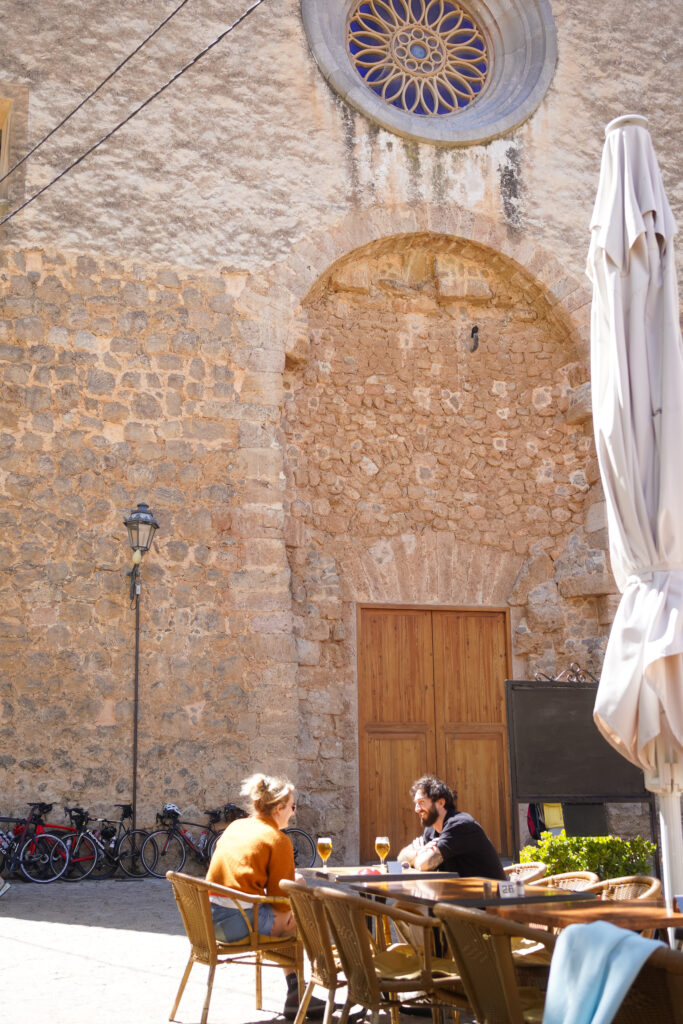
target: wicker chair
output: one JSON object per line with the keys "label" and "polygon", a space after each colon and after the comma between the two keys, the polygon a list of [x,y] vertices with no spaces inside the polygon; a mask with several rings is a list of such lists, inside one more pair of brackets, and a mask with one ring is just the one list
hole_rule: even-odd
{"label": "wicker chair", "polygon": [[626,996],[614,1019],[614,1024],[683,1024],[683,952],[675,951],[662,946],[645,963]]}
{"label": "wicker chair", "polygon": [[527,863],[517,863],[504,867],[505,874],[509,876],[514,874],[518,879],[528,884],[545,876],[548,867],[543,862],[529,862]]}
{"label": "wicker chair", "polygon": [[[259,935],[257,928],[252,928],[243,911],[243,905],[272,902],[263,897],[255,896],[217,885],[196,877],[169,871],[166,876],[171,883],[191,947],[190,957],[180,984],[169,1020],[174,1019],[193,964],[198,962],[209,967],[206,995],[200,1024],[206,1024],[216,966],[222,963],[251,963],[256,965],[256,1009],[262,1009],[261,967],[265,964],[273,964],[296,971],[301,992],[303,977],[303,949],[299,939],[290,937],[273,939]],[[240,910],[249,929],[248,937],[237,942],[227,943],[218,941],[215,934],[209,898],[209,892],[233,899],[236,907]]]}
{"label": "wicker chair", "polygon": [[290,900],[298,931],[311,966],[311,975],[302,999],[294,1024],[303,1024],[315,985],[326,989],[328,994],[325,1015],[323,1024],[329,1024],[334,1008],[335,993],[338,987],[347,985],[341,969],[341,963],[332,944],[328,919],[325,914],[323,900],[319,897],[317,887],[313,887],[297,882],[286,880],[281,883],[281,887],[287,894]]}
{"label": "wicker chair", "polygon": [[604,900],[655,899],[660,896],[662,889],[661,882],[656,878],[651,876],[633,875],[599,881],[587,887],[586,891],[601,894]]}
{"label": "wicker chair", "polygon": [[593,872],[587,871],[575,871],[546,876],[541,879],[527,883],[532,886],[538,886],[576,891],[581,891],[589,888],[599,882],[599,876]]}
{"label": "wicker chair", "polygon": [[[459,1015],[459,1009],[469,1006],[452,960],[437,957],[432,954],[432,932],[440,927],[434,919],[375,902],[340,889],[318,888],[317,895],[322,899],[348,986],[348,995],[338,1024],[346,1024],[351,1004],[356,1003],[371,1011],[373,1024],[379,1024],[379,1009],[389,1009],[392,1024],[399,1024],[400,1004],[428,997],[432,1006],[433,1021],[439,1021],[442,1008],[447,1007]],[[394,925],[401,923],[421,932],[421,943],[413,945],[398,943],[388,946],[382,941],[386,933],[383,919]],[[371,933],[369,923],[373,918],[377,923],[375,939]]]}
{"label": "wicker chair", "polygon": [[545,995],[538,987],[524,987],[519,984],[511,948],[512,941],[525,940],[535,945],[541,944],[550,955],[555,943],[555,937],[546,932],[510,922],[482,911],[449,904],[437,904],[433,912],[441,922],[450,948],[461,976],[463,986],[479,1024],[486,1024],[504,1021],[508,1024],[541,1024]]}

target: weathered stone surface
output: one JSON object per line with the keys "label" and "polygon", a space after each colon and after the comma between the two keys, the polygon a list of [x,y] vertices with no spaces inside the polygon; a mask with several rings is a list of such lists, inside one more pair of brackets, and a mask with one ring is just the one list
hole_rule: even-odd
{"label": "weathered stone surface", "polygon": [[[4,227],[0,252],[0,423],[3,627],[0,685],[13,699],[0,721],[7,744],[23,752],[5,799],[15,810],[36,791],[65,801],[80,792],[104,803],[130,792],[132,630],[121,519],[138,500],[149,500],[163,525],[143,567],[141,751],[142,803],[150,815],[165,797],[200,811],[263,760],[259,732],[268,733],[269,767],[296,775],[310,790],[307,824],[335,829],[352,845],[356,814],[355,603],[362,601],[512,607],[515,671],[560,670],[574,657],[597,673],[616,602],[590,428],[587,349],[590,295],[581,283],[604,122],[618,110],[656,96],[656,143],[670,197],[678,213],[676,77],[660,73],[672,54],[669,21],[652,0],[553,2],[561,55],[551,90],[536,114],[507,138],[454,152],[405,142],[377,129],[333,96],[312,60],[301,29],[299,0],[285,0],[275,22],[254,11],[248,33],[194,81],[191,120],[182,82],[123,133]],[[0,37],[1,94],[17,98],[12,159],[28,149],[28,84],[31,90],[31,137],[39,138],[93,83],[93,70],[116,64],[123,43],[167,13],[161,0],[138,7],[95,2],[83,7],[44,2],[38,27],[30,4],[12,6],[12,33]],[[225,11],[211,3],[168,24],[162,51],[93,99],[87,124],[101,133],[225,26]],[[43,149],[10,182],[10,200],[19,202],[53,175],[52,156]],[[74,120],[61,136],[64,152],[83,143],[82,124]],[[70,754],[47,755],[40,745],[63,730]],[[78,56],[71,43],[87,30],[88,47]]]}

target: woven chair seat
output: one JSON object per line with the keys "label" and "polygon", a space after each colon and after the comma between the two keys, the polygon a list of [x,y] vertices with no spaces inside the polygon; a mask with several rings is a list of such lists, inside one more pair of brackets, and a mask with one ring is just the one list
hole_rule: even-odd
{"label": "woven chair seat", "polygon": [[[399,981],[414,981],[419,980],[423,969],[423,957],[417,955],[411,947],[405,944],[397,944],[384,951],[376,952],[374,958],[374,968],[378,978]],[[435,976],[446,978],[453,978],[456,974],[453,960],[439,957],[431,956],[431,973]]]}

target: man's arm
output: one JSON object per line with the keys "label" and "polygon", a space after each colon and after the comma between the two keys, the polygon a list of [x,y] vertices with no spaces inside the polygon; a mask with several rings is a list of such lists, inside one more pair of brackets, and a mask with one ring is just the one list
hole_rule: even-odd
{"label": "man's arm", "polygon": [[412,866],[418,870],[423,871],[432,871],[437,869],[443,862],[443,857],[437,845],[437,840],[432,840],[417,851],[413,861]]}
{"label": "man's arm", "polygon": [[419,836],[410,844],[401,850],[398,854],[397,858],[400,863],[408,863],[411,867],[414,866],[416,856],[423,847],[424,845],[424,840],[422,836]]}

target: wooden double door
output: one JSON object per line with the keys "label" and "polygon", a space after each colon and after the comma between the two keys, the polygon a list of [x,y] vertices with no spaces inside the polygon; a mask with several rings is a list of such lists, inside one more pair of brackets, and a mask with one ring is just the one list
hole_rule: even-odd
{"label": "wooden double door", "polygon": [[392,857],[421,830],[408,790],[414,780],[424,774],[436,774],[457,791],[458,809],[469,812],[479,821],[500,854],[511,854],[511,834],[504,680],[510,676],[508,616],[504,610],[472,609],[390,608],[358,606],[359,799],[361,860],[374,858],[374,836],[384,834],[391,836]]}

